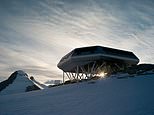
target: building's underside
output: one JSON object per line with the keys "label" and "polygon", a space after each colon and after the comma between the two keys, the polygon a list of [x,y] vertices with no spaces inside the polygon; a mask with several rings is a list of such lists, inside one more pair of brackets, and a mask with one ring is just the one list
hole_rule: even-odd
{"label": "building's underside", "polygon": [[99,46],[91,46],[93,47],[89,47],[79,48],[75,49],[63,57],[60,61],[57,66],[62,70],[63,70],[63,79],[65,75],[71,80],[92,79],[91,78],[96,76],[101,75],[102,72],[106,74],[110,74],[114,72],[116,72],[120,70],[124,70],[126,68],[130,67],[130,66],[138,64],[139,60],[135,55],[131,52],[120,50],[110,48]]}

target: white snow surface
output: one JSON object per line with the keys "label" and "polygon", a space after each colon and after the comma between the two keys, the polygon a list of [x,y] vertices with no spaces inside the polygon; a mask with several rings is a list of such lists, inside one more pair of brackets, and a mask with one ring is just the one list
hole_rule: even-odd
{"label": "white snow surface", "polygon": [[114,78],[107,78],[99,80],[79,83],[50,88],[38,91],[34,91],[30,92],[17,94],[0,96],[0,115],[57,115],[154,115],[154,75],[142,75],[134,77],[120,79]]}
{"label": "white snow surface", "polygon": [[25,92],[27,86],[31,86],[35,84],[30,80],[25,72],[21,70],[17,71],[17,73],[18,73],[16,78],[13,82],[13,83],[8,85],[5,89],[0,92],[0,95],[5,95],[12,94],[21,93]]}

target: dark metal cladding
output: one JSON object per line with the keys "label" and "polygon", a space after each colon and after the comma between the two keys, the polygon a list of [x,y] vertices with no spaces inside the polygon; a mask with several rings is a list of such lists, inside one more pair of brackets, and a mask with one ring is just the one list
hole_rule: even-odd
{"label": "dark metal cladding", "polygon": [[133,52],[126,51],[122,50],[116,49],[100,46],[90,46],[92,47],[87,47],[77,48],[73,50],[62,58],[58,64],[57,66],[65,72],[75,72],[75,68],[78,66],[84,66],[86,69],[86,65],[94,62],[98,65],[101,65],[103,62],[110,63],[111,66],[113,64],[111,63],[116,63],[120,66],[121,65],[125,65],[126,67],[134,65],[137,65],[139,63],[139,59],[135,56]]}

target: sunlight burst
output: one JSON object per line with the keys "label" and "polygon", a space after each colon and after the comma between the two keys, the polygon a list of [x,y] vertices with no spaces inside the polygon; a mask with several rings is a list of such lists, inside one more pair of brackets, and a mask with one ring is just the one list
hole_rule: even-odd
{"label": "sunlight burst", "polygon": [[102,72],[99,73],[99,76],[103,78],[105,78],[105,77],[107,73],[106,73],[102,71]]}

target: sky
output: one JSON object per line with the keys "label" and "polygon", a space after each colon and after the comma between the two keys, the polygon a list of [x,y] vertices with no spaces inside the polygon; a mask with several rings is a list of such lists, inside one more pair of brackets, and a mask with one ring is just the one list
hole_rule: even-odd
{"label": "sky", "polygon": [[141,63],[154,63],[154,46],[153,48],[154,40],[154,0],[0,0],[0,81],[8,78],[13,71],[19,70],[23,70],[30,75],[35,77],[38,80],[42,82],[53,79],[62,79],[62,71],[57,68],[57,64],[62,57],[67,53],[74,49],[74,48],[81,47],[98,45],[126,50],[134,52],[139,58]]}

